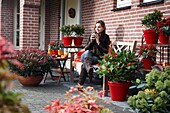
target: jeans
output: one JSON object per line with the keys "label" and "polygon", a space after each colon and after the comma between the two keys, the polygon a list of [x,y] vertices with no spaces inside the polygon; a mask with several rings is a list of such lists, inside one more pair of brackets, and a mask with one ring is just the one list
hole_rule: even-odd
{"label": "jeans", "polygon": [[84,58],[88,58],[92,60],[92,64],[94,65],[98,63],[99,58],[97,56],[93,56],[91,51],[90,50],[86,50],[81,56],[81,62],[84,63]]}

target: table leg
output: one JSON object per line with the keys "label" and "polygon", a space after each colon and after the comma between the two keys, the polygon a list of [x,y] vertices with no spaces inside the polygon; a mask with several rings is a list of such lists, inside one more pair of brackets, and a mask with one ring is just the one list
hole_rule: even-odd
{"label": "table leg", "polygon": [[62,60],[64,61],[62,66],[60,60],[57,60],[59,64],[59,67],[61,71],[61,75],[59,76],[58,85],[62,76],[65,82],[66,81],[63,70],[64,70],[64,65],[65,67],[66,60]]}
{"label": "table leg", "polygon": [[71,82],[74,82],[74,68],[72,64],[72,63],[74,60],[74,53],[73,52],[69,53],[71,54],[70,67],[70,78]]}

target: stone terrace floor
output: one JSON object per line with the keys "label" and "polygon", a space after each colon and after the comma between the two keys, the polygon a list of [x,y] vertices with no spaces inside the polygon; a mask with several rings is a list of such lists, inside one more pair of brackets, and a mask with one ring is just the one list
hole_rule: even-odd
{"label": "stone terrace floor", "polygon": [[[15,82],[15,88],[14,86],[13,91],[23,93],[24,95],[22,99],[22,102],[26,104],[29,108],[31,112],[32,113],[47,113],[47,111],[43,110],[44,107],[50,103],[50,101],[55,99],[60,98],[62,103],[64,100],[64,95],[67,90],[72,86],[76,86],[78,84],[75,82],[76,83],[64,82],[63,83],[62,78],[59,85],[55,82],[57,81],[53,81],[49,75],[45,83],[44,84],[42,80],[42,82],[39,86],[35,87],[23,87],[17,80],[13,80],[14,84]],[[125,110],[128,106],[126,101],[122,102],[114,101],[111,100],[110,96],[102,98],[105,100],[107,100],[111,103],[108,105],[103,104],[104,106],[109,108],[110,109],[115,113],[132,113],[132,111]],[[87,79],[84,87],[89,86],[96,88],[94,89],[99,91],[103,88],[102,87],[98,82],[97,80],[92,83],[89,83]]]}

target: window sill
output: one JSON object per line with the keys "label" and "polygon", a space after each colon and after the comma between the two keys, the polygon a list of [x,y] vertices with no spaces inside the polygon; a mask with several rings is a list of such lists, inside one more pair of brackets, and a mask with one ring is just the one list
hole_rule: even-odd
{"label": "window sill", "polygon": [[130,6],[124,6],[126,7],[116,8],[115,8],[110,11],[117,11],[129,9],[132,7]]}
{"label": "window sill", "polygon": [[157,4],[164,3],[164,0],[158,0],[156,1],[148,2],[139,4],[138,7],[141,7],[153,5]]}

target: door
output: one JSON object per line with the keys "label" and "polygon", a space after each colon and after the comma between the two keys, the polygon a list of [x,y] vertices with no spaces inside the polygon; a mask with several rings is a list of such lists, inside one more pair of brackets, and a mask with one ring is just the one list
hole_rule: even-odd
{"label": "door", "polygon": [[45,0],[41,0],[41,4],[40,8],[39,12],[40,10],[39,17],[39,34],[38,37],[39,35],[38,39],[39,49],[44,50],[44,46],[45,46],[44,42],[45,38]]}
{"label": "door", "polygon": [[80,16],[81,10],[80,6],[81,8],[81,0],[66,0],[65,5],[65,23],[66,25],[71,24],[80,24],[81,20]]}

